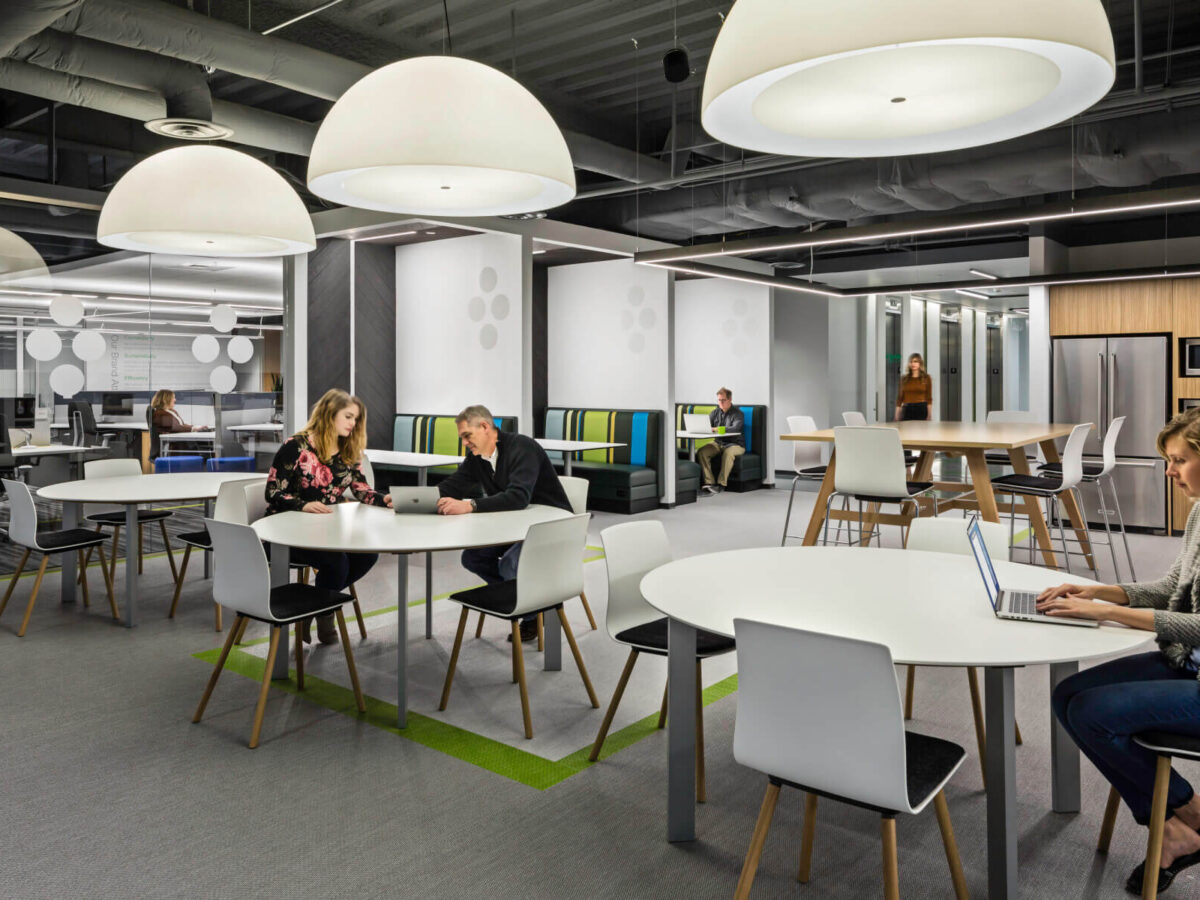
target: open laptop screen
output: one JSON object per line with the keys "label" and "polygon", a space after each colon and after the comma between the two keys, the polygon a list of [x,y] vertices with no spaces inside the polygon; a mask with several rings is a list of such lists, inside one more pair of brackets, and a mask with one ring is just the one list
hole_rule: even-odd
{"label": "open laptop screen", "polygon": [[977,565],[991,604],[995,612],[998,603],[1000,586],[987,550],[981,530],[978,524],[978,516],[972,518],[968,531],[968,537]]}

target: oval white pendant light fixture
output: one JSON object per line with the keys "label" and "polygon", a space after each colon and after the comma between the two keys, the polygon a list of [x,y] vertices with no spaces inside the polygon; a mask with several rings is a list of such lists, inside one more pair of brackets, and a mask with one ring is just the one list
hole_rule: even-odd
{"label": "oval white pendant light fixture", "polygon": [[870,157],[937,152],[988,144],[1046,128],[1089,108],[1108,92],[1115,78],[1115,54],[1110,26],[1100,0],[906,0],[902,3],[872,0],[737,0],[719,33],[708,64],[702,99],[702,125],[714,138],[738,147],[780,155]]}
{"label": "oval white pendant light fixture", "polygon": [[551,116],[532,94],[509,76],[488,66],[455,56],[413,57],[379,68],[358,81],[337,101],[320,126],[309,158],[308,187],[314,194],[343,205],[374,210],[434,215],[471,216],[501,215],[544,210],[565,203],[575,196],[574,172],[566,142]]}
{"label": "oval white pendant light fixture", "polygon": [[307,253],[317,246],[311,220],[299,196],[278,173],[260,161],[244,153],[220,146],[198,145],[168,149],[148,157],[129,170],[110,191],[99,216],[97,241],[108,246],[142,252],[224,257],[264,257]]}

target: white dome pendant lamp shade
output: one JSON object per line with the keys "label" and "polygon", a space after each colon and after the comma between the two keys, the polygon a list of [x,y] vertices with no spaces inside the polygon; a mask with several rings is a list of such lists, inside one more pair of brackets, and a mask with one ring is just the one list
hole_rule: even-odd
{"label": "white dome pendant lamp shade", "polygon": [[768,153],[820,157],[873,157],[938,152],[993,143],[1049,127],[1090,107],[1109,91],[1116,75],[1113,37],[1101,0],[838,0],[737,0],[719,33],[708,64],[702,99],[702,125],[714,138],[734,146]]}
{"label": "white dome pendant lamp shade", "polygon": [[264,257],[301,254],[315,249],[316,242],[311,220],[299,196],[277,172],[258,160],[242,152],[211,144],[172,148],[150,156],[126,172],[109,193],[100,214],[97,239],[101,244],[132,251],[220,257]]}
{"label": "white dome pendant lamp shade", "polygon": [[23,238],[6,228],[0,228],[0,284],[4,284],[20,279],[40,279],[35,286],[46,286],[49,272],[39,252]]}
{"label": "white dome pendant lamp shade", "polygon": [[537,211],[559,206],[575,197],[575,174],[565,139],[550,115],[532,94],[506,74],[477,62],[451,56],[425,56],[395,62],[366,75],[337,100],[318,130],[309,159],[308,186],[314,194],[339,204],[373,210],[433,215],[485,216]]}

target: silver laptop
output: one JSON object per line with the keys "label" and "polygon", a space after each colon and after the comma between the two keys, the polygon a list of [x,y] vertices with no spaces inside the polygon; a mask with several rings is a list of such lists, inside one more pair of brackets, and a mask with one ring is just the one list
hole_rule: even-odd
{"label": "silver laptop", "polygon": [[997,618],[1086,627],[1097,627],[1099,623],[1095,621],[1047,615],[1036,610],[1037,593],[1001,588],[985,544],[977,516],[972,517],[968,530],[969,541],[994,614]]}
{"label": "silver laptop", "polygon": [[683,414],[684,430],[693,433],[713,433],[713,428],[707,414],[695,413]]}
{"label": "silver laptop", "polygon": [[440,495],[437,487],[391,487],[390,492],[394,512],[398,514],[435,514],[437,510],[437,505]]}

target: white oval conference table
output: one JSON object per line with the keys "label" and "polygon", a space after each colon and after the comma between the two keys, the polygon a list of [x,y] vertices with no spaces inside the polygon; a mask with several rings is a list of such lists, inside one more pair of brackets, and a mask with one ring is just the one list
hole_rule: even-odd
{"label": "white oval conference table", "polygon": [[[1113,625],[1085,628],[996,619],[972,556],[872,548],[789,547],[740,550],[688,557],[657,568],[645,576],[640,587],[648,603],[669,617],[668,841],[695,840],[695,686],[696,628],[733,637],[735,616],[888,645],[896,663],[932,666],[985,667],[988,878],[990,898],[1018,897],[1014,709],[1014,669],[1020,666],[1050,664],[1049,689],[1078,670],[1078,662],[1134,650],[1151,642],[1153,634]],[[1079,751],[1051,715],[1052,803],[1055,812],[1077,812],[1080,807]],[[1001,586],[1034,591],[1064,581],[1091,582],[1044,568],[999,561],[995,566]],[[739,572],[738,579],[714,591],[714,572]],[[796,687],[837,691],[835,684]]]}
{"label": "white oval conference table", "polygon": [[[128,627],[135,626],[138,591],[138,555],[133,549],[132,536],[137,534],[137,509],[140,504],[204,500],[206,516],[212,514],[211,506],[223,482],[263,477],[253,473],[166,473],[76,480],[42,487],[37,492],[41,498],[63,502],[62,524],[64,529],[79,527],[81,506],[85,503],[125,505],[126,509],[125,523],[127,546],[125,569],[125,594],[122,607],[122,621]],[[76,567],[75,555],[62,553],[61,598],[63,604],[75,603]],[[205,553],[205,577],[210,574],[210,557]]]}
{"label": "white oval conference table", "polygon": [[[261,539],[273,545],[271,552],[272,585],[287,584],[289,548],[354,553],[396,554],[398,559],[397,634],[397,703],[399,728],[407,727],[406,669],[408,594],[408,554],[495,546],[522,541],[531,525],[567,517],[572,513],[550,506],[533,505],[519,511],[478,513],[450,516],[431,514],[398,514],[387,508],[346,501],[335,506],[331,514],[283,512],[257,520],[252,526]],[[561,631],[554,617],[545,617],[544,666],[546,670],[561,670]],[[288,636],[284,630],[273,677],[288,678]],[[427,637],[431,636],[432,594],[426,593]]]}

